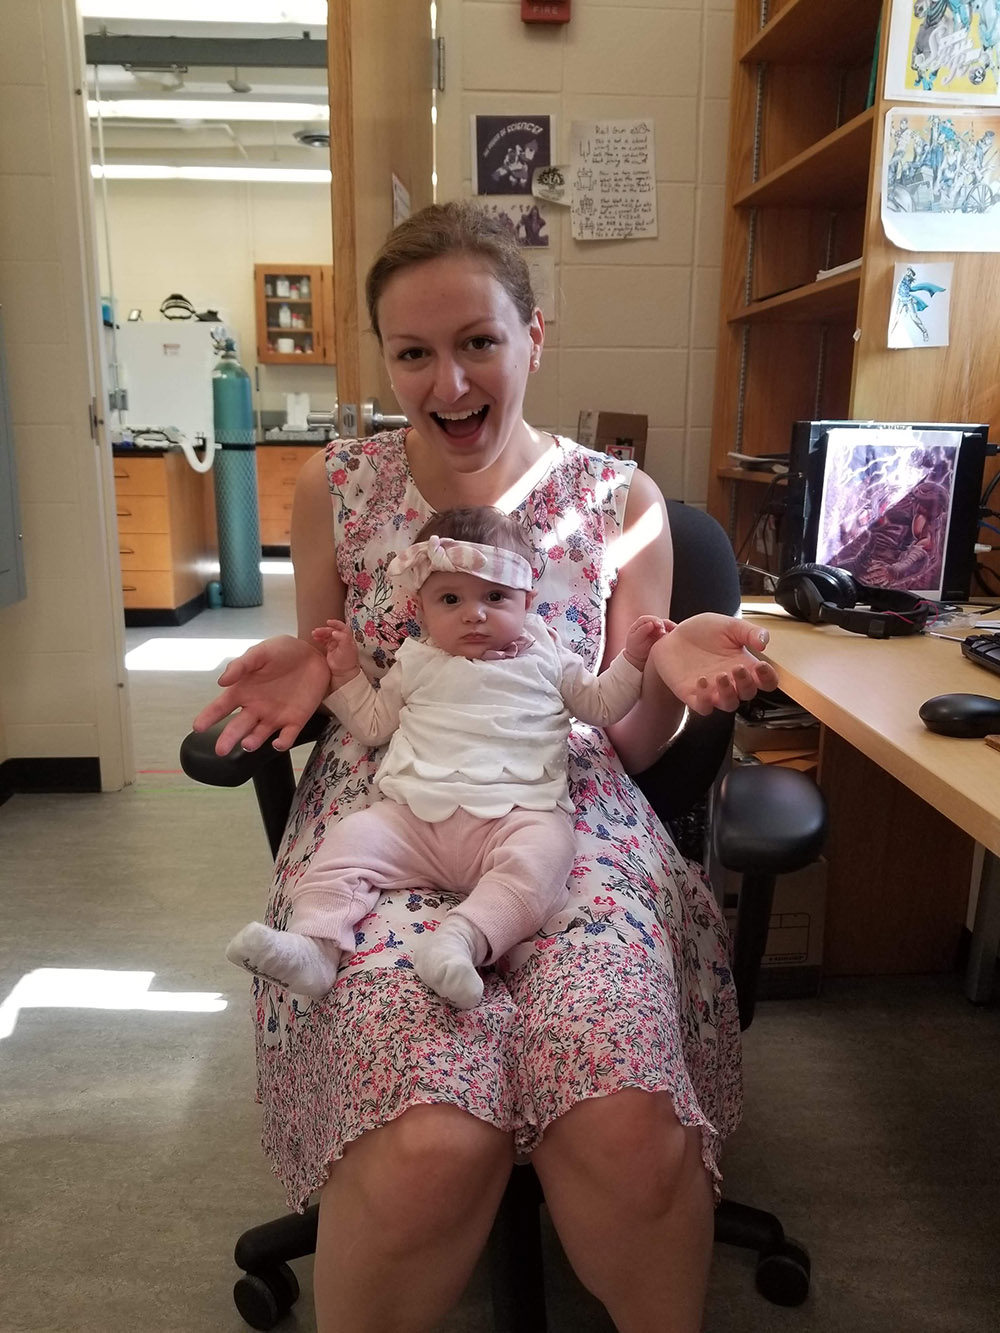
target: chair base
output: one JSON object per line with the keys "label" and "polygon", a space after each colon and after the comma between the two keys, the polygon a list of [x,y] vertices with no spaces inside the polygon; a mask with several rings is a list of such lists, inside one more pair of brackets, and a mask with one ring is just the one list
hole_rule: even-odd
{"label": "chair base", "polygon": [[793,1307],[802,1304],[808,1295],[811,1267],[809,1254],[801,1245],[787,1237],[778,1218],[771,1213],[724,1198],[715,1210],[715,1242],[757,1251],[756,1288],[763,1296],[774,1304]]}
{"label": "chair base", "polygon": [[312,1205],[303,1214],[291,1213],[253,1228],[242,1234],[235,1247],[235,1261],[245,1274],[234,1285],[234,1301],[241,1316],[249,1326],[264,1333],[274,1327],[289,1311],[299,1296],[298,1283],[288,1261],[315,1253],[318,1224],[318,1205]]}

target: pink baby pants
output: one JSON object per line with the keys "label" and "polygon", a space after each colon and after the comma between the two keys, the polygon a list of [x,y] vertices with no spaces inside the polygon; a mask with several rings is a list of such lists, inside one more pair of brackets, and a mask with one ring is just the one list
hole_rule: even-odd
{"label": "pink baby pants", "polygon": [[493,962],[515,944],[529,938],[568,901],[567,881],[575,857],[574,817],[561,810],[533,811],[517,808],[497,819],[481,819],[460,809],[443,821],[431,823],[419,819],[408,807],[386,798],[331,825],[304,875],[293,890],[294,903],[290,930],[331,941],[348,953],[354,952],[354,927],[374,908],[382,891],[433,886],[468,895],[456,910],[482,930],[491,946],[485,962]]}

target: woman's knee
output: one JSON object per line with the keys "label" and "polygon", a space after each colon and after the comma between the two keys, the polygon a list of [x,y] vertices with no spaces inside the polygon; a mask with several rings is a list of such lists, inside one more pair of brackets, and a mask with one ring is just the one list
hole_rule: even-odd
{"label": "woman's knee", "polygon": [[343,1162],[374,1220],[388,1231],[431,1228],[445,1229],[465,1222],[481,1202],[495,1193],[498,1198],[513,1161],[512,1137],[508,1134],[454,1107],[435,1105],[413,1106],[393,1121],[365,1135],[346,1150]]}
{"label": "woman's knee", "polygon": [[546,1147],[551,1154],[553,1170],[578,1170],[596,1191],[619,1198],[621,1205],[640,1215],[657,1216],[668,1210],[679,1195],[701,1186],[710,1191],[710,1181],[701,1156],[701,1129],[684,1126],[679,1122],[668,1094],[627,1088],[615,1094],[578,1103],[550,1127],[535,1154],[544,1185]]}

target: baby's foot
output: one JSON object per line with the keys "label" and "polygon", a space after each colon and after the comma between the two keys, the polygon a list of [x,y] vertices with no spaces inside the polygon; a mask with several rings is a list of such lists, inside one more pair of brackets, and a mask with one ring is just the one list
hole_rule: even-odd
{"label": "baby's foot", "polygon": [[485,935],[471,922],[456,913],[450,913],[435,932],[422,934],[414,948],[413,959],[416,972],[431,989],[461,1009],[474,1008],[483,996],[483,981],[476,969],[489,951]]}
{"label": "baby's foot", "polygon": [[230,961],[267,980],[278,983],[293,993],[316,999],[324,997],[334,986],[339,966],[341,951],[329,942],[288,931],[279,931],[258,922],[251,922],[232,939],[226,949],[226,956]]}

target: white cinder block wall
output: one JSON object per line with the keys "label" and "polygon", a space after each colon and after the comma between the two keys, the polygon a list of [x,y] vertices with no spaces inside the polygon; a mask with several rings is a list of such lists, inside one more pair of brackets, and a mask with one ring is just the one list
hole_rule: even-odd
{"label": "white cinder block wall", "polygon": [[61,0],[3,0],[0,22],[0,300],[4,309],[11,401],[23,525],[28,598],[0,611],[0,760],[98,757],[104,787],[120,787],[132,764],[123,710],[120,585],[106,514],[113,503],[110,458],[101,458],[88,428],[89,402],[96,389],[85,330],[96,295],[87,284],[88,235],[80,183],[77,84],[74,6]]}
{"label": "white cinder block wall", "polygon": [[526,411],[532,423],[574,434],[581,408],[646,413],[651,421],[645,467],[667,495],[705,505],[719,296],[732,20],[732,0],[574,0],[568,26],[525,25],[514,0],[438,0],[439,30],[447,44],[447,88],[438,98],[438,199],[473,194],[469,125],[473,114],[542,113],[556,118],[555,155],[567,162],[570,122],[605,117],[653,117],[660,235],[654,240],[589,243],[572,241],[568,210],[549,206],[551,249],[556,261],[557,319],[548,329],[542,370],[531,383]]}

